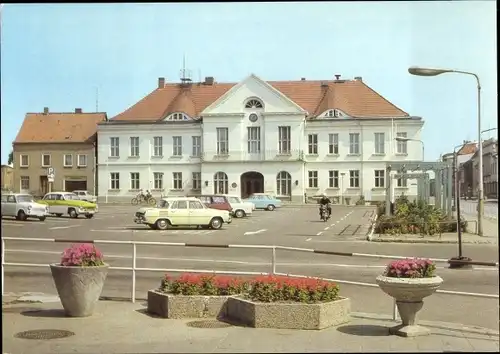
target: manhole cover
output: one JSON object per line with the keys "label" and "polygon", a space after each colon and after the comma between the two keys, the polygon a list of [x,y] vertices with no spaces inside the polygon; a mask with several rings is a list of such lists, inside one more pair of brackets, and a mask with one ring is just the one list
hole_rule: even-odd
{"label": "manhole cover", "polygon": [[231,324],[224,322],[216,320],[200,320],[198,321],[194,321],[187,323],[187,326],[197,328],[222,328],[231,327]]}
{"label": "manhole cover", "polygon": [[42,330],[33,330],[22,332],[17,333],[14,337],[18,338],[27,339],[43,340],[54,339],[69,337],[75,335],[75,333],[70,331],[63,330],[47,329]]}
{"label": "manhole cover", "polygon": [[41,311],[37,309],[36,308],[20,307],[3,307],[2,309],[2,313],[15,313],[30,312]]}

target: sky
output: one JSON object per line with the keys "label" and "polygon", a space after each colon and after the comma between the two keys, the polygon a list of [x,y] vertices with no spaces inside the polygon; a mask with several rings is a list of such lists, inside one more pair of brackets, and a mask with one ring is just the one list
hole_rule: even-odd
{"label": "sky", "polygon": [[[496,1],[376,2],[217,3],[126,4],[7,4],[2,9],[1,44],[1,161],[6,164],[14,140],[27,112],[42,112],[45,106],[52,111],[71,112],[77,107],[87,111],[95,111],[98,95],[98,109],[112,117],[126,109],[156,88],[158,76],[177,83],[184,56],[195,81],[206,76],[214,76],[218,82],[239,82],[252,72],[265,80],[298,80],[302,77],[314,80],[332,80],[337,73],[347,80],[361,75],[364,82],[409,114],[424,117],[423,138],[427,160],[435,160],[465,140],[477,140],[477,92],[475,79],[470,75],[446,74],[434,77],[411,76],[407,67],[414,66],[447,68],[477,73],[481,80],[481,100],[482,130],[497,127]],[[497,130],[483,135],[483,139],[497,136]]]}

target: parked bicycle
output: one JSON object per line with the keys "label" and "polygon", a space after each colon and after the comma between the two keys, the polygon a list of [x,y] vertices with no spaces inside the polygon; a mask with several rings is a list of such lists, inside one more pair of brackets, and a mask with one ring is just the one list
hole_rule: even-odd
{"label": "parked bicycle", "polygon": [[132,205],[136,205],[145,203],[151,205],[156,205],[156,200],[151,194],[148,190],[145,195],[142,191],[138,193],[137,196],[132,199],[131,202]]}

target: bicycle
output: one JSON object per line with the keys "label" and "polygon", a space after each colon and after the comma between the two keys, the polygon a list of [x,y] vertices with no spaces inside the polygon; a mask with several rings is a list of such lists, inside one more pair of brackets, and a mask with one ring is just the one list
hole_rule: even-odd
{"label": "bicycle", "polygon": [[133,205],[137,205],[140,203],[145,203],[151,205],[156,205],[156,200],[154,197],[150,196],[142,195],[138,195],[131,200],[131,204]]}

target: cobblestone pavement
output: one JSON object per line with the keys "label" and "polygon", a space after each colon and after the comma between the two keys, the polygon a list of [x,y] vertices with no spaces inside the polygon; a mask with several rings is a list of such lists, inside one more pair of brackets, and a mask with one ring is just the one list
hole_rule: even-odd
{"label": "cobblestone pavement", "polygon": [[[3,353],[39,354],[78,353],[191,353],[280,352],[441,352],[454,351],[469,352],[473,351],[498,352],[499,348],[498,332],[478,327],[467,327],[463,325],[424,321],[419,323],[431,329],[431,335],[422,337],[405,338],[389,335],[387,329],[397,323],[384,316],[362,313],[352,313],[350,323],[317,331],[312,330],[308,331],[273,329],[257,329],[230,325],[224,328],[194,328],[187,325],[194,319],[178,320],[162,319],[151,317],[145,313],[145,304],[107,301],[100,301],[93,316],[86,318],[65,318],[60,303],[22,304],[3,306]],[[30,340],[15,338],[16,333],[23,331],[49,329],[72,331],[74,335],[66,338],[47,340]]]}

